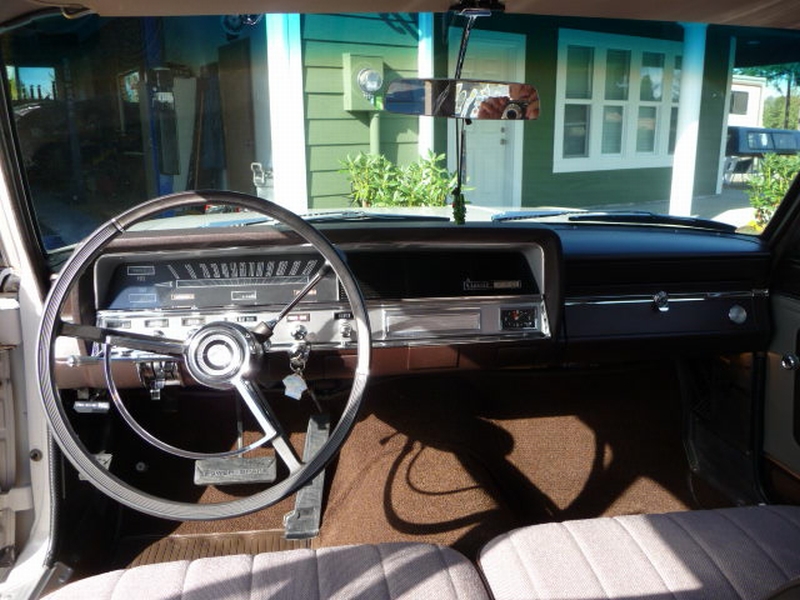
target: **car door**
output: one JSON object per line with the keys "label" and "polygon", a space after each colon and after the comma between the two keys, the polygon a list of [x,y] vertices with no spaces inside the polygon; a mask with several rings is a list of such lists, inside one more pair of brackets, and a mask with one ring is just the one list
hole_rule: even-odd
{"label": "car door", "polygon": [[800,180],[796,180],[765,234],[773,246],[774,273],[770,287],[770,300],[772,312],[773,332],[766,358],[763,417],[763,480],[770,500],[792,502],[800,502],[800,233],[798,229],[798,215],[797,200],[800,193]]}
{"label": "car door", "polygon": [[19,287],[19,278],[4,258],[0,257],[0,489],[5,491],[0,497],[0,576],[13,565],[16,553],[16,512],[30,505],[30,488],[17,486],[17,444],[15,379],[12,366],[12,356],[21,346],[21,333],[18,295]]}
{"label": "car door", "polygon": [[765,482],[769,491],[783,501],[800,500],[800,357],[800,282],[800,247],[794,247],[783,260],[771,290],[771,304],[773,317],[774,331],[767,357],[764,415],[764,450]]}
{"label": "car door", "polygon": [[[0,596],[7,598],[27,597],[43,586],[54,571],[48,564],[54,538],[53,531],[51,450],[52,446],[39,398],[35,359],[38,324],[41,312],[44,276],[43,256],[35,239],[31,213],[23,209],[23,182],[8,128],[0,125],[0,257]],[[7,124],[10,120],[2,118],[0,123]],[[0,86],[1,97],[5,86]]]}

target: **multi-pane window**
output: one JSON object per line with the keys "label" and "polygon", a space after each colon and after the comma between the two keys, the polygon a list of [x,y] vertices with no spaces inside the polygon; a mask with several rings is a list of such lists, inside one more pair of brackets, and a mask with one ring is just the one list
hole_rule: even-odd
{"label": "multi-pane window", "polygon": [[561,29],[559,41],[557,103],[554,170],[558,172],[670,166],[675,144],[678,102],[680,98],[681,44],[677,42]]}

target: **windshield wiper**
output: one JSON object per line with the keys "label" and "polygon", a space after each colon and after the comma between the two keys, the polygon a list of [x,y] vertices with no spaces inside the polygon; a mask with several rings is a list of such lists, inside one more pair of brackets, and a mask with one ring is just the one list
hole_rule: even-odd
{"label": "windshield wiper", "polygon": [[507,211],[493,215],[490,220],[501,222],[520,220],[531,220],[542,219],[552,217],[557,217],[584,212],[579,210],[555,208],[542,208],[517,211]]}
{"label": "windshield wiper", "polygon": [[[354,210],[344,210],[321,213],[314,213],[302,216],[303,220],[313,223],[368,222],[433,222],[450,221],[448,216],[388,213],[376,213],[368,211]],[[267,217],[243,220],[238,222],[239,225],[254,225],[275,221]],[[230,226],[232,222],[218,222],[211,226]]]}
{"label": "windshield wiper", "polygon": [[643,211],[594,211],[543,209],[528,211],[517,211],[504,213],[493,216],[494,221],[532,220],[565,217],[568,222],[589,222],[635,224],[684,227],[705,229],[728,233],[736,233],[736,226],[704,218],[687,216],[669,215]]}
{"label": "windshield wiper", "polygon": [[569,215],[568,221],[575,221],[621,223],[646,224],[700,228],[729,233],[736,233],[736,226],[705,218],[686,216],[668,215],[643,211],[632,211],[630,212],[591,212]]}
{"label": "windshield wiper", "polygon": [[428,215],[388,213],[378,213],[366,211],[349,210],[334,212],[313,214],[303,217],[305,221],[316,222],[338,222],[361,221],[400,221],[417,222],[450,221],[448,216]]}
{"label": "windshield wiper", "polygon": [[55,249],[46,251],[48,265],[54,272],[59,270],[61,267],[67,260],[80,243],[75,243],[68,245],[59,247]]}

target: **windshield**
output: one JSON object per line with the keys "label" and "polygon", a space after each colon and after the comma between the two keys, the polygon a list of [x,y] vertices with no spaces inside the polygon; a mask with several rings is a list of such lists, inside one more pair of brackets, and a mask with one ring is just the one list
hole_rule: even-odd
{"label": "windshield", "polygon": [[[659,214],[693,218],[664,220],[665,225],[703,226],[712,220],[742,232],[760,233],[798,170],[800,32],[657,22],[580,19],[508,14],[479,19],[470,37],[460,78],[511,83],[501,89],[528,89],[523,100],[502,103],[493,120],[400,114],[383,110],[388,83],[400,78],[453,78],[464,23],[450,14],[382,14],[246,15],[157,18],[50,18],[2,34],[4,75],[29,192],[45,248],[52,253],[76,243],[103,221],[146,199],[186,189],[225,189],[259,195],[303,215],[335,210],[355,224],[378,214],[393,218],[451,218],[459,160],[467,221],[569,219],[584,225],[620,216],[631,226],[657,226]],[[207,206],[179,217],[183,227],[252,222],[252,215],[219,214],[219,207]],[[478,116],[460,108],[466,99],[455,97],[455,114]],[[514,115],[526,114],[536,120],[516,121]],[[531,98],[538,93],[535,115]]]}

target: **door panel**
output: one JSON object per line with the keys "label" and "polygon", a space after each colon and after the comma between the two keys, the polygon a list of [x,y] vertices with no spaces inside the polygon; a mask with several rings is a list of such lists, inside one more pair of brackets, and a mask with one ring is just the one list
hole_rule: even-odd
{"label": "door panel", "polygon": [[775,293],[772,298],[773,321],[775,328],[769,350],[766,380],[764,426],[764,452],[770,458],[796,474],[800,474],[800,444],[797,437],[800,402],[798,382],[799,368],[788,369],[781,365],[784,357],[799,356],[798,335],[800,331],[800,299],[790,294]]}

